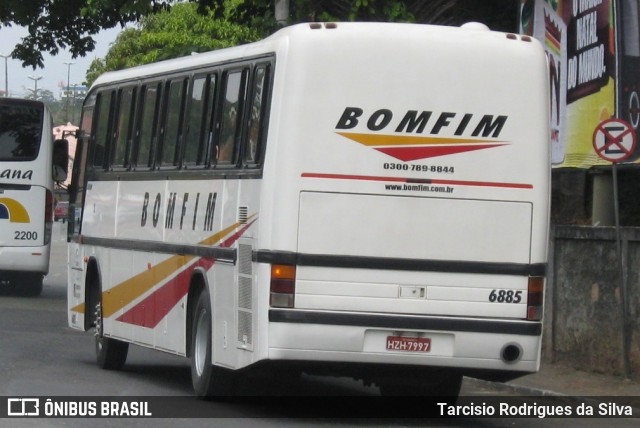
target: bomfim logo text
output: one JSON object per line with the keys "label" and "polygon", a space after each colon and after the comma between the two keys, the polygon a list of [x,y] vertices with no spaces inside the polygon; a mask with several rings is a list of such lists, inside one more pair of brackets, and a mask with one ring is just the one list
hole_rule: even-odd
{"label": "bomfim logo text", "polygon": [[503,140],[498,140],[508,120],[508,116],[487,114],[478,115],[471,113],[441,112],[410,110],[398,115],[388,109],[378,109],[368,115],[361,107],[346,107],[335,126],[337,134],[396,159],[406,162],[422,159],[493,148],[511,144]]}
{"label": "bomfim logo text", "polygon": [[461,114],[453,112],[447,112],[435,113],[431,111],[424,111],[410,110],[403,114],[400,121],[393,122],[394,114],[390,109],[380,109],[375,111],[367,117],[362,118],[364,109],[356,107],[346,107],[336,126],[340,130],[347,130],[356,128],[362,119],[366,119],[366,126],[368,130],[377,132],[384,130],[394,123],[394,133],[418,133],[422,134],[427,130],[430,135],[439,135],[444,128],[455,127],[454,136],[462,136],[468,129],[473,129],[470,135],[474,137],[485,137],[498,138],[508,118],[505,114],[496,116],[487,114],[483,115],[478,119],[471,113]]}

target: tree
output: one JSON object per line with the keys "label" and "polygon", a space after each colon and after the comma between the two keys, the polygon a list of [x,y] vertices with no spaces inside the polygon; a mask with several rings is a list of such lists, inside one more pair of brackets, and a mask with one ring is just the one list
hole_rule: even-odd
{"label": "tree", "polygon": [[[68,0],[64,1],[44,0],[3,0],[0,4],[0,21],[4,27],[14,24],[28,27],[29,35],[12,51],[12,57],[23,61],[23,66],[43,67],[42,52],[46,51],[54,55],[58,53],[60,48],[68,48],[73,57],[82,56],[95,48],[95,43],[91,36],[97,34],[101,28],[111,28],[118,24],[129,22],[136,17],[150,12],[142,9],[143,5],[148,9],[153,9],[154,3],[130,1],[127,7],[117,7],[113,0]],[[138,11],[131,8],[138,3]]]}
{"label": "tree", "polygon": [[73,58],[85,55],[96,47],[93,37],[102,29],[108,29],[119,25],[124,26],[128,23],[137,22],[143,17],[169,8],[180,0],[152,0],[148,1],[128,0],[1,0],[0,5],[0,20],[1,26],[21,25],[27,28],[29,33],[11,54],[13,58],[22,60],[23,66],[44,67],[42,52],[48,52],[55,56],[61,49],[68,49]]}
{"label": "tree", "polygon": [[[289,24],[313,21],[374,21],[407,22],[459,25],[469,21],[481,21],[493,29],[512,32],[517,31],[517,21],[519,0],[410,0],[406,1],[396,0],[289,0]],[[274,2],[267,0],[241,0],[233,4],[220,0],[209,0],[207,4],[213,5],[218,12],[227,16],[235,22],[246,24],[264,31],[273,28],[273,18]],[[200,0],[201,5],[207,0]]]}
{"label": "tree", "polygon": [[36,89],[26,88],[23,87],[26,93],[25,99],[29,99],[38,100],[45,102],[45,103],[54,101],[55,99],[54,93],[47,89],[38,89],[36,94]]}
{"label": "tree", "polygon": [[227,20],[216,18],[212,9],[199,14],[194,3],[181,3],[168,10],[142,18],[138,28],[129,28],[120,33],[104,59],[93,60],[87,75],[87,84],[91,85],[96,78],[105,71],[116,70],[154,62],[237,45],[257,40],[263,36],[258,31],[247,26],[232,23]]}
{"label": "tree", "polygon": [[[28,28],[29,33],[11,54],[13,58],[22,60],[23,66],[44,67],[42,52],[48,52],[54,55],[61,49],[68,49],[73,58],[85,55],[96,47],[93,38],[100,30],[135,22],[184,2],[177,0],[6,0],[0,2],[0,26],[20,25]],[[389,0],[289,0],[289,24],[298,22],[322,20],[373,20],[455,24],[468,20],[482,20],[493,28],[515,31],[518,0],[411,0],[407,1]],[[264,35],[271,33],[278,25],[275,19],[275,4],[285,0],[191,0],[201,13],[234,23],[248,26]]]}

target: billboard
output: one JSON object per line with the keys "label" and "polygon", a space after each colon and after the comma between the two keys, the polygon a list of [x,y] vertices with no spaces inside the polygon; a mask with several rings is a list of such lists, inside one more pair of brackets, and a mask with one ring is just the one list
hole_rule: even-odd
{"label": "billboard", "polygon": [[[550,68],[550,79],[552,162],[555,167],[589,168],[598,165],[609,165],[594,150],[594,135],[601,127],[601,123],[613,119],[622,119],[636,135],[640,129],[640,47],[638,25],[640,0],[521,0],[520,32],[533,36],[542,42],[548,55]],[[626,162],[640,163],[640,151],[636,148]]]}

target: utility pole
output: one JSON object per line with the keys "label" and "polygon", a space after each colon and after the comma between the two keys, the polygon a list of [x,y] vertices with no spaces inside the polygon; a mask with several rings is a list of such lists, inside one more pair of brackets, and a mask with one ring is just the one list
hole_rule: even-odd
{"label": "utility pole", "polygon": [[34,86],[35,84],[34,91],[34,100],[38,100],[37,95],[38,85],[37,81],[43,78],[42,76],[28,76],[28,78],[34,81]]}
{"label": "utility pole", "polygon": [[[65,106],[65,113],[66,121],[70,123],[69,116],[69,103],[70,81],[70,66],[76,63],[70,61],[68,62],[64,62],[65,66],[66,64],[68,69],[67,82],[67,86]],[[75,96],[75,92],[74,90],[74,94]]]}
{"label": "utility pole", "polygon": [[8,62],[8,58],[12,55],[8,55],[0,54],[0,57],[4,58],[5,62],[5,97],[7,97],[9,96],[8,87],[8,68],[7,64]]}
{"label": "utility pole", "polygon": [[275,18],[277,22],[280,26],[286,26],[288,21],[289,15],[289,0],[276,0],[274,8],[275,8],[274,12]]}

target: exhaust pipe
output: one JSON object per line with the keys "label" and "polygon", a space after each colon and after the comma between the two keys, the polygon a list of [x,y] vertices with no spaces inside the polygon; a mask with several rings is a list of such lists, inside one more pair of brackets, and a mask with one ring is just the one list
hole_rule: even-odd
{"label": "exhaust pipe", "polygon": [[501,359],[506,363],[512,364],[520,360],[522,353],[522,349],[520,345],[513,343],[509,343],[502,348],[501,353]]}

